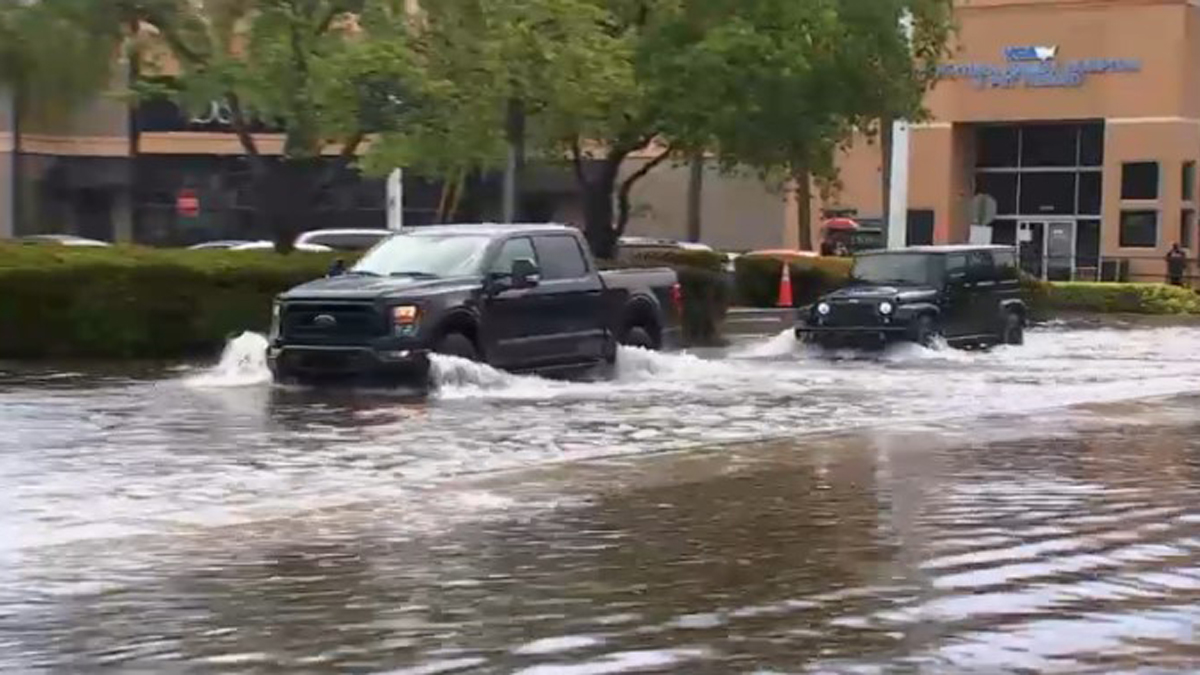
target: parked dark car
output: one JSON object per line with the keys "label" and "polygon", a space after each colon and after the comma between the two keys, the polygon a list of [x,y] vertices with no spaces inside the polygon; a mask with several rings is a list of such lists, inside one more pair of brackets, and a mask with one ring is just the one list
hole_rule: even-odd
{"label": "parked dark car", "polygon": [[682,298],[675,272],[668,268],[599,272],[579,231],[558,225],[458,225],[421,227],[393,235],[366,253],[352,268],[283,292],[274,304],[268,361],[278,381],[377,378],[420,385],[427,382],[431,353],[449,354],[517,372],[546,372],[580,370],[616,361],[618,343],[657,350],[678,342]]}
{"label": "parked dark car", "polygon": [[800,309],[795,333],[799,339],[828,347],[848,346],[857,347],[881,346],[894,341],[909,341],[928,346],[941,337],[954,346],[997,344],[1022,344],[1027,314],[1021,295],[1016,249],[1002,246],[930,246],[862,253],[855,257],[849,285],[822,297],[817,303]]}

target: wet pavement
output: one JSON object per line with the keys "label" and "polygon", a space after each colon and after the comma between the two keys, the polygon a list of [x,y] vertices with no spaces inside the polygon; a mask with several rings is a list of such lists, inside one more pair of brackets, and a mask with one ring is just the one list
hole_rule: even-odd
{"label": "wet pavement", "polygon": [[579,383],[513,377],[464,363],[439,362],[440,391],[427,401],[384,392],[322,393],[268,387],[248,337],[219,369],[129,372],[9,367],[0,384],[0,672],[429,673],[815,673],[1200,672],[1200,359],[1200,328],[1176,328],[1045,328],[1030,334],[1028,346],[981,352],[899,349],[871,359],[802,352],[784,336],[699,355],[622,354],[623,366],[612,381]]}

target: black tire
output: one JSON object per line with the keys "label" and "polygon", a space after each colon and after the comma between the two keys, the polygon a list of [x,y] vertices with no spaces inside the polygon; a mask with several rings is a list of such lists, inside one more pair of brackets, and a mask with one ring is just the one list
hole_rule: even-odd
{"label": "black tire", "polygon": [[936,338],[940,336],[940,332],[935,319],[931,314],[924,314],[917,317],[912,323],[910,327],[910,339],[915,343],[923,347],[930,348],[935,346]]}
{"label": "black tire", "polygon": [[633,326],[626,331],[621,343],[621,345],[640,348],[652,351],[656,350],[656,343],[648,330],[641,326]]}
{"label": "black tire", "polygon": [[472,361],[479,361],[478,352],[473,342],[467,337],[461,333],[451,332],[442,337],[435,347],[434,351],[439,354],[461,358]]}
{"label": "black tire", "polygon": [[1024,320],[1019,312],[1011,311],[1005,315],[1001,338],[1001,343],[1007,345],[1012,345],[1016,346],[1024,344]]}

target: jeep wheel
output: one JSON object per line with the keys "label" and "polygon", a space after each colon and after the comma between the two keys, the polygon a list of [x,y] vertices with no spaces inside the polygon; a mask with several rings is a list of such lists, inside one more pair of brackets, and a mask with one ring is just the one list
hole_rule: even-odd
{"label": "jeep wheel", "polygon": [[455,331],[444,336],[438,343],[434,351],[439,354],[456,357],[472,361],[479,361],[478,353],[472,341],[464,335]]}
{"label": "jeep wheel", "polygon": [[913,322],[910,328],[910,337],[913,342],[924,347],[933,348],[936,339],[940,334],[934,317],[928,314],[924,314],[916,318]]}
{"label": "jeep wheel", "polygon": [[1024,345],[1024,322],[1022,317],[1018,312],[1010,311],[1005,315],[1003,331],[1001,338],[1001,343],[1008,345]]}

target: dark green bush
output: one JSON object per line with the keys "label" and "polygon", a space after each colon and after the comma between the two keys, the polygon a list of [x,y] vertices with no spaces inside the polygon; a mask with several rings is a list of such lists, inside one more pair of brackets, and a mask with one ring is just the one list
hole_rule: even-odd
{"label": "dark green bush", "polygon": [[0,245],[0,355],[7,357],[177,357],[215,351],[230,334],[244,330],[264,330],[268,323],[272,296],[295,285],[323,275],[336,255],[296,253],[285,257],[271,252],[183,251],[122,247],[99,249]]}
{"label": "dark green bush", "polygon": [[1200,297],[1193,290],[1164,284],[1138,283],[1079,282],[1063,282],[1047,283],[1041,282],[1039,292],[1042,315],[1065,311],[1074,312],[1141,314],[1150,315],[1177,315],[1200,314]]}
{"label": "dark green bush", "polygon": [[[841,287],[848,282],[852,260],[847,258],[822,257],[795,261],[790,264],[790,276],[792,285],[794,305],[799,306],[813,302],[823,294]],[[736,297],[738,304],[753,307],[772,307],[777,305],[783,262],[774,258],[762,257],[742,257],[736,261]]]}

